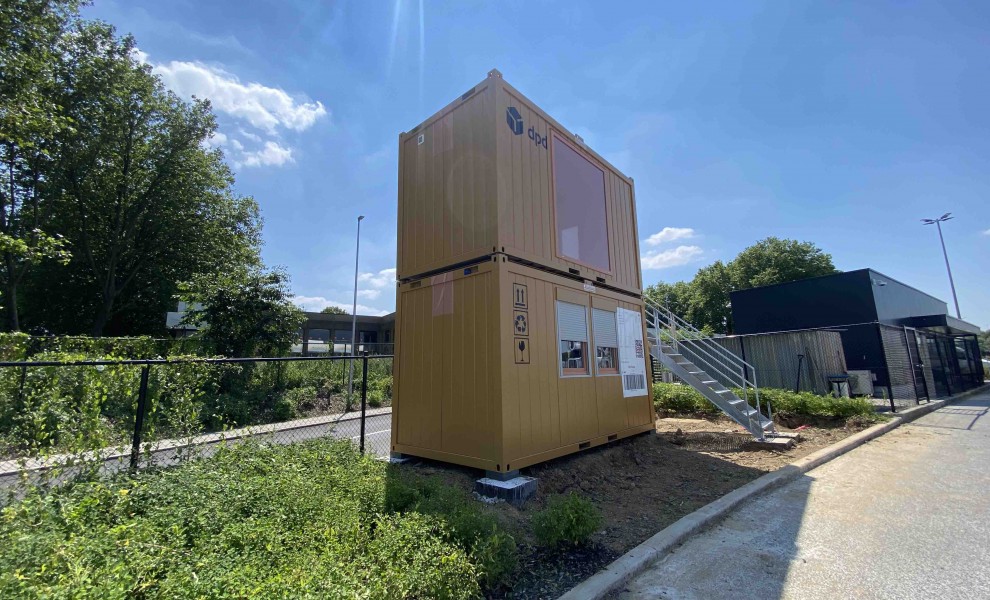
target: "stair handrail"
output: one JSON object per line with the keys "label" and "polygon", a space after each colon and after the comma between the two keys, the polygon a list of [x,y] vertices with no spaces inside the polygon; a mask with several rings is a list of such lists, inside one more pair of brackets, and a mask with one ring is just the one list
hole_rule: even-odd
{"label": "stair handrail", "polygon": [[703,342],[707,344],[718,352],[722,354],[731,361],[735,361],[740,366],[753,367],[743,359],[712,340],[712,336],[705,334],[685,320],[669,309],[665,308],[674,322],[682,329],[685,329],[693,334],[697,334],[701,337],[695,338],[688,338],[683,341],[690,342]]}
{"label": "stair handrail", "polygon": [[[723,377],[734,385],[738,385],[742,388],[746,388],[746,378],[743,372],[744,365],[753,368],[742,360],[740,365],[729,365],[722,361],[719,357],[706,350],[704,346],[698,346],[693,339],[679,338],[676,334],[677,321],[670,321],[675,329],[670,333],[672,345],[676,348],[679,343],[688,343],[694,353],[702,352],[704,356],[698,353],[698,358],[704,361],[714,373]],[[729,351],[715,343],[713,349],[719,356],[738,358]],[[658,307],[649,307],[663,316],[662,310],[668,314],[673,314],[667,309],[658,309]],[[659,341],[659,333],[668,327],[656,327]],[[734,367],[738,367],[741,371],[736,374]],[[694,331],[700,334],[703,333],[695,329]],[[710,361],[717,361],[717,365]],[[658,319],[655,314],[654,320]]]}
{"label": "stair handrail", "polygon": [[[680,342],[692,343],[691,348],[696,352],[700,350],[728,370],[729,366],[705,350],[699,342],[707,342],[710,348],[731,362],[735,361],[740,368],[740,379],[744,402],[749,403],[747,387],[752,387],[755,401],[757,414],[762,418],[762,404],[756,379],[757,375],[755,367],[743,359],[719,344],[713,342],[710,337],[679,316],[666,306],[661,306],[649,299],[643,298],[647,309],[647,325],[653,316],[657,342],[661,343],[660,334],[665,328],[671,332],[671,337],[675,350]],[[712,369],[716,374],[720,375],[730,382],[735,383],[735,377],[726,373],[699,355]],[[766,401],[768,412],[767,417],[771,425],[771,431],[775,431],[772,418],[772,409],[771,402]],[[679,329],[685,330],[695,336],[691,339],[676,335]],[[661,322],[665,317],[671,327],[663,327]],[[752,382],[746,376],[747,368],[752,375]],[[762,422],[759,429],[762,431]]]}

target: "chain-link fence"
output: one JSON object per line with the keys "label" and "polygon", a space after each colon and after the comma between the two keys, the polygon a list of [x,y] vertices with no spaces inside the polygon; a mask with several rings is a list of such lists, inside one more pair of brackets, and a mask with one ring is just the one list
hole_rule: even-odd
{"label": "chain-link fence", "polygon": [[223,444],[246,441],[287,444],[328,436],[350,440],[365,453],[387,458],[390,448],[392,389],[392,355],[266,358],[210,358],[0,362],[0,490],[15,495],[28,486],[61,484],[76,478],[88,478],[130,470],[167,466],[192,458],[208,456]]}

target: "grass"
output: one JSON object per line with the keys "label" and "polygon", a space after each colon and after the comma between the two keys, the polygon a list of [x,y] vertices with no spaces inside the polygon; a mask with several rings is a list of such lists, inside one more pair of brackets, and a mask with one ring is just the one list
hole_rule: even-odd
{"label": "grass", "polygon": [[[773,409],[775,420],[833,422],[855,419],[862,422],[872,422],[880,419],[871,403],[864,398],[839,398],[818,395],[808,392],[793,392],[786,390],[766,388],[760,390],[760,398],[763,403],[769,401]],[[676,415],[687,415],[707,417],[714,417],[721,414],[720,410],[705,398],[701,393],[686,385],[678,384],[654,383],[654,404],[659,414],[671,416]],[[755,406],[755,396],[750,390],[748,401]],[[741,394],[741,390],[736,390],[736,394]]]}
{"label": "grass", "polygon": [[239,445],[175,468],[107,481],[82,483],[48,494],[33,493],[0,512],[0,598],[222,598],[273,597],[366,598],[479,598],[482,586],[502,582],[514,566],[514,542],[478,504],[437,484],[398,479],[388,465],[359,455],[348,442],[320,440],[291,446]]}

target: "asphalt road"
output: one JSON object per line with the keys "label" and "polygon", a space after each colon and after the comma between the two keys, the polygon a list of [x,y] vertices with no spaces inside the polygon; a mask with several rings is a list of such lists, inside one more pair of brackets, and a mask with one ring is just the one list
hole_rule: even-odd
{"label": "asphalt road", "polygon": [[[266,443],[290,444],[329,436],[339,439],[349,439],[358,445],[360,438],[360,419],[349,416],[346,420],[254,435],[249,437]],[[367,454],[382,457],[389,456],[390,449],[391,413],[367,416],[365,423],[365,450]],[[216,443],[201,444],[191,448],[157,450],[152,453],[152,460],[157,465],[166,466],[173,465],[192,452],[197,456],[205,457],[213,454],[221,444],[233,444],[246,438],[240,438]],[[130,460],[125,457],[106,460],[101,468],[105,475],[128,469]],[[20,477],[17,473],[0,476],[0,489],[16,484]],[[71,475],[71,469],[64,474]],[[144,458],[142,464],[148,464]]]}
{"label": "asphalt road", "polygon": [[719,525],[691,539],[627,585],[620,598],[718,599],[723,598],[990,598],[990,393],[984,393],[940,409],[863,446],[774,491],[744,503]]}

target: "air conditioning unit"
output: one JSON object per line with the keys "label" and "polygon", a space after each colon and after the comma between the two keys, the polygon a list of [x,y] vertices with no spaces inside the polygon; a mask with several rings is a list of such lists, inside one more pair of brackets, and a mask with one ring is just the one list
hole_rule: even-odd
{"label": "air conditioning unit", "polygon": [[874,392],[873,382],[874,378],[872,372],[868,370],[848,370],[849,380],[849,391],[852,395],[865,396],[873,396]]}

